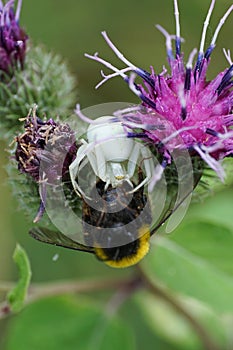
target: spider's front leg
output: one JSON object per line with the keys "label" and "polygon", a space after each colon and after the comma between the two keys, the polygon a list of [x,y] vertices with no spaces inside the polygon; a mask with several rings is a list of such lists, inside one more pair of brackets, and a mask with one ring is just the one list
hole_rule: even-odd
{"label": "spider's front leg", "polygon": [[154,165],[150,151],[144,146],[138,142],[135,142],[135,144],[132,152],[129,159],[128,164],[128,174],[129,178],[133,177],[138,160],[140,153],[142,156],[142,161],[144,165],[146,176],[142,182],[141,182],[131,191],[128,193],[133,193],[143,186],[148,183],[152,176],[152,174],[154,169]]}
{"label": "spider's front leg", "polygon": [[80,141],[84,144],[78,149],[76,157],[69,167],[70,176],[73,187],[76,193],[80,196],[89,198],[83,191],[79,185],[78,181],[76,180],[81,169],[89,162],[94,173],[97,177],[106,182],[106,164],[105,160],[104,155],[99,146],[94,145],[94,143],[88,143],[83,139]]}
{"label": "spider's front leg", "polygon": [[74,189],[78,196],[80,197],[84,195],[83,191],[82,191],[77,182],[76,179],[79,169],[80,164],[83,159],[85,155],[84,150],[85,152],[86,146],[87,145],[82,145],[78,150],[75,160],[70,164],[69,169],[70,178]]}
{"label": "spider's front leg", "polygon": [[81,169],[86,165],[87,161],[88,160],[84,160],[84,159],[86,155],[89,161],[90,161],[89,157],[88,146],[89,146],[87,142],[83,139],[81,141],[83,145],[78,149],[75,160],[73,161],[69,167],[70,178],[74,189],[76,193],[77,193],[79,197],[83,196],[87,196],[85,194],[80,187],[77,181],[76,180],[78,174]]}

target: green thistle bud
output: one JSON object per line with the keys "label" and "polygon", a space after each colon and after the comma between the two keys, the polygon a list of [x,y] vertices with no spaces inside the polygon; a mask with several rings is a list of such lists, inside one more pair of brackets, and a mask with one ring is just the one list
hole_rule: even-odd
{"label": "green thistle bud", "polygon": [[74,86],[75,88],[75,80],[70,73],[66,64],[60,56],[47,51],[43,48],[30,46],[26,54],[24,69],[16,69],[13,76],[8,78],[8,82],[0,82],[0,117],[1,121],[0,134],[1,138],[9,139],[18,134],[22,128],[22,124],[19,119],[26,116],[29,110],[34,104],[38,105],[41,118],[52,110],[55,115],[62,115],[67,118],[73,108],[75,99]]}

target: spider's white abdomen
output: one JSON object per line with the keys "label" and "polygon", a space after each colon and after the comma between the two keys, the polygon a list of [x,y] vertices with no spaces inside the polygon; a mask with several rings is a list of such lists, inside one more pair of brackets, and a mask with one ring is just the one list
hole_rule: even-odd
{"label": "spider's white abdomen", "polygon": [[96,124],[91,124],[88,128],[87,133],[88,143],[96,142],[96,147],[102,150],[101,151],[104,156],[105,161],[118,162],[122,162],[128,160],[133,148],[134,144],[133,140],[127,137],[126,133],[123,127],[120,122],[110,122],[114,118],[109,116],[104,116],[96,119]]}

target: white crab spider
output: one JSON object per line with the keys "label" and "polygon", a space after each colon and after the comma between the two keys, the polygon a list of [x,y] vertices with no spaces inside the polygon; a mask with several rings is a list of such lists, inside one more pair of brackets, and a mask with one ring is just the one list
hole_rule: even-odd
{"label": "white crab spider", "polygon": [[[70,176],[73,186],[78,195],[86,196],[80,187],[76,179],[83,160],[86,156],[96,176],[106,183],[105,190],[107,189],[110,184],[114,187],[116,187],[124,181],[126,181],[133,187],[132,193],[136,191],[145,184],[148,183],[152,176],[154,167],[150,151],[139,142],[131,138],[126,138],[125,130],[121,122],[112,121],[113,117],[111,116],[104,116],[95,120],[87,129],[87,142],[83,139],[80,141],[84,144],[79,147],[75,160],[71,164],[69,168]],[[133,177],[138,159],[141,155],[144,166],[146,176],[141,183],[134,187],[130,180]]]}

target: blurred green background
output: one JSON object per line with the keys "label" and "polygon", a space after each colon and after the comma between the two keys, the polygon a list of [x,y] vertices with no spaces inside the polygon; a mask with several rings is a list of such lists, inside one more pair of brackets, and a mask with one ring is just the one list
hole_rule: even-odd
{"label": "blurred green background", "polygon": [[[49,49],[61,54],[68,62],[70,69],[77,78],[77,100],[83,108],[105,102],[121,101],[138,102],[125,83],[119,78],[109,81],[96,91],[94,87],[100,79],[100,72],[101,66],[84,57],[84,53],[94,54],[97,50],[100,55],[113,63],[117,63],[116,59],[105,43],[100,32],[105,29],[113,41],[129,60],[138,66],[148,70],[151,64],[155,67],[155,72],[160,72],[166,62],[164,38],[153,26],[158,23],[165,27],[169,32],[174,32],[173,0],[146,0],[142,2],[137,0],[115,1],[100,0],[97,2],[85,0],[69,0],[65,1],[55,0],[24,0],[21,18],[21,24],[26,30],[34,44],[42,44]],[[33,282],[52,280],[98,276],[113,276],[117,277],[127,275],[130,271],[113,270],[96,261],[94,257],[79,253],[42,245],[31,239],[27,233],[31,225],[17,204],[17,199],[12,197],[6,173],[4,167],[8,161],[8,154],[3,150],[9,146],[1,141],[0,168],[0,186],[1,190],[0,203],[0,280],[12,280],[16,278],[16,269],[12,260],[12,255],[16,242],[20,242],[27,251],[31,261],[33,273]],[[204,0],[187,1],[180,0],[181,32],[186,42],[182,45],[186,59],[193,47],[198,47],[204,18],[210,1]],[[230,187],[214,197],[217,204],[209,211],[207,210],[211,202],[195,204],[190,210],[190,216],[207,212],[209,221],[218,218],[232,217],[232,205],[230,201],[233,189]],[[232,48],[232,32],[233,14],[221,30],[209,72],[210,78],[228,65],[222,52],[222,48]],[[139,349],[145,338],[149,340],[146,349],[154,349],[155,341],[158,349],[179,349],[174,345],[168,344],[142,325],[144,337],[138,339]],[[231,0],[219,0],[216,5],[207,36],[208,43],[218,21],[225,11],[231,4]],[[128,302],[128,308],[134,330],[140,329],[140,314]],[[2,341],[6,335],[7,320],[0,322],[0,334]],[[55,263],[52,259],[55,253],[59,253],[59,258]],[[221,214],[219,208],[225,208]]]}

